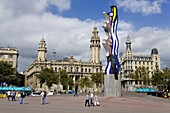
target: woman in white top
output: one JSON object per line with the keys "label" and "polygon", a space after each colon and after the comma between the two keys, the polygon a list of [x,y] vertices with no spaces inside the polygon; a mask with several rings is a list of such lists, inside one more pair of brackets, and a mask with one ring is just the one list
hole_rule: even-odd
{"label": "woman in white top", "polygon": [[44,94],[45,94],[43,90],[40,95],[41,95],[41,104],[44,104]]}
{"label": "woman in white top", "polygon": [[90,102],[91,106],[94,105],[93,100],[93,93],[91,91],[90,96]]}

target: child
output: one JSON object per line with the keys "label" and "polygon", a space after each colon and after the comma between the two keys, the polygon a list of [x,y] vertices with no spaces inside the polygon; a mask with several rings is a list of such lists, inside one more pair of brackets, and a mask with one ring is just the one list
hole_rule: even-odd
{"label": "child", "polygon": [[88,103],[89,108],[90,106],[90,102],[89,104],[90,96],[87,94],[85,98],[85,107]]}
{"label": "child", "polygon": [[98,100],[97,95],[96,95],[94,99],[94,106],[100,106],[100,104]]}

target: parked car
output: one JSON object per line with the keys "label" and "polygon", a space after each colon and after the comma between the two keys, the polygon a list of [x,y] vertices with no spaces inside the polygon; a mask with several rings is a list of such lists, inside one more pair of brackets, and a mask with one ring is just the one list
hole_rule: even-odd
{"label": "parked car", "polygon": [[51,96],[55,94],[53,93],[55,92],[51,91],[47,93],[47,96]]}
{"label": "parked car", "polygon": [[41,92],[33,92],[32,91],[31,96],[41,96]]}

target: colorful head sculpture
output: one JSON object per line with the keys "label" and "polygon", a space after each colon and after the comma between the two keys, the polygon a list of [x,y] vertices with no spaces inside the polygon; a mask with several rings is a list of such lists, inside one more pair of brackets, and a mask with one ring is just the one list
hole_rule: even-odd
{"label": "colorful head sculpture", "polygon": [[106,21],[103,27],[104,30],[106,34],[107,38],[103,40],[103,45],[106,51],[107,63],[105,71],[105,74],[113,74],[115,75],[115,79],[118,79],[118,75],[120,68],[120,64],[118,60],[118,56],[119,40],[117,34],[118,17],[117,7],[115,6],[111,6],[111,12],[105,13],[107,12],[103,12],[106,18]]}

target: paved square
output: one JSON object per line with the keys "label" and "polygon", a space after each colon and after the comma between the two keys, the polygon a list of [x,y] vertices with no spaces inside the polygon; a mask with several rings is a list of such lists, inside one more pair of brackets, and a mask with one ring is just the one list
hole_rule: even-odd
{"label": "paved square", "polygon": [[84,106],[84,102],[85,96],[83,95],[77,96],[79,97],[75,97],[72,95],[62,95],[58,96],[48,96],[46,102],[48,103],[44,105],[40,105],[40,97],[26,97],[24,100],[24,104],[20,105],[19,103],[19,99],[17,98],[18,101],[9,101],[8,103],[7,99],[0,99],[0,113],[169,113],[170,111],[170,100],[167,100],[161,99],[157,97],[147,96],[124,96],[117,98],[108,97],[104,97],[101,95],[98,96],[101,106],[91,107],[86,107]]}

